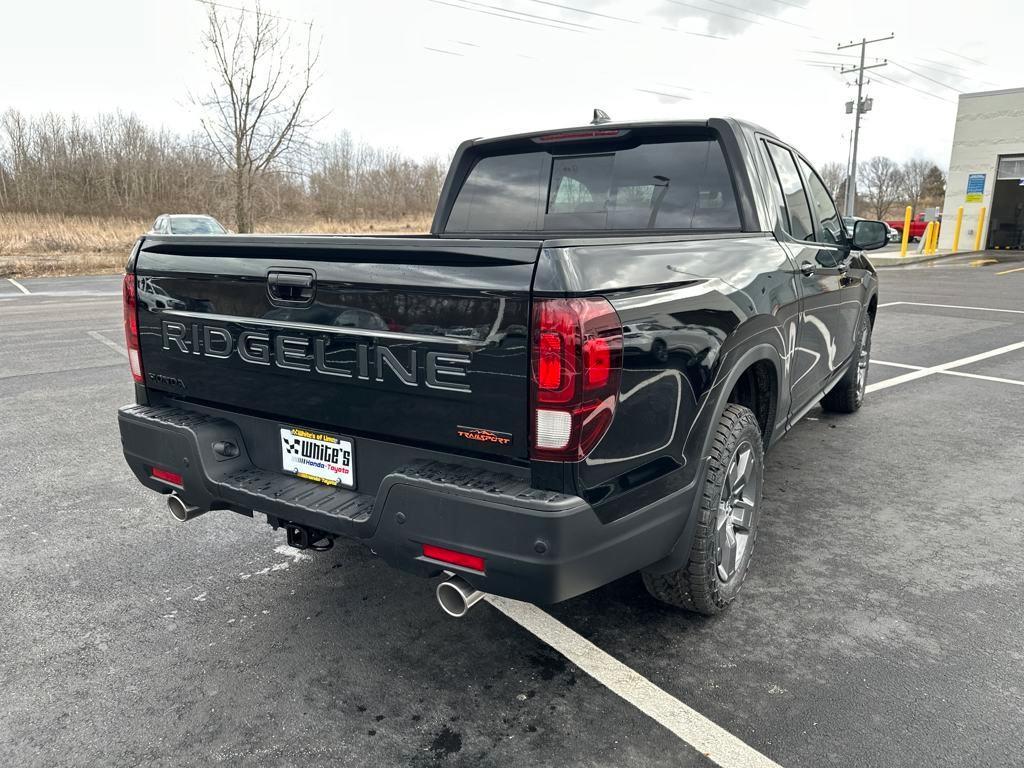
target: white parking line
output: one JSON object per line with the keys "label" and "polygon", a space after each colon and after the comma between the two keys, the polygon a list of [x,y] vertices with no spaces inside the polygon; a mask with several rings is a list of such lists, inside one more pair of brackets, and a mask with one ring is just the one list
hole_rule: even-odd
{"label": "white parking line", "polygon": [[34,298],[99,298],[121,297],[123,295],[119,292],[111,293],[100,293],[89,291],[80,290],[76,291],[44,291],[28,292],[26,289],[24,294],[17,294],[4,297],[4,300],[22,299],[25,296],[30,296]]}
{"label": "white parking line", "polygon": [[24,286],[19,282],[13,278],[8,278],[8,281],[23,294],[27,295],[31,295],[30,291]]}
{"label": "white parking line", "polygon": [[1024,348],[1024,341],[1022,341],[968,357],[935,366],[917,369],[898,376],[868,385],[866,391],[871,392],[891,387],[914,380],[960,367],[996,356]]}
{"label": "white parking line", "polygon": [[127,351],[123,346],[105,337],[97,331],[88,331],[88,335],[95,340],[107,346],[125,357],[128,356]]}
{"label": "white parking line", "polygon": [[1018,314],[1024,314],[1024,310],[1017,310],[971,306],[953,305],[904,301],[897,301],[878,305],[880,308],[901,305],[922,306],[927,307],[957,309],[984,311],[1005,313]]}
{"label": "white parking line", "polygon": [[722,768],[780,768],[776,763],[715,723],[681,702],[556,619],[534,605],[491,595],[484,598],[498,610],[526,629],[617,695],[666,728]]}
{"label": "white parking line", "polygon": [[[1024,386],[1024,381],[1017,380],[971,373],[955,370],[944,370],[936,372],[942,375],[949,375],[1014,385]],[[914,370],[924,370],[925,366],[920,366],[890,362],[872,359],[871,364]]]}

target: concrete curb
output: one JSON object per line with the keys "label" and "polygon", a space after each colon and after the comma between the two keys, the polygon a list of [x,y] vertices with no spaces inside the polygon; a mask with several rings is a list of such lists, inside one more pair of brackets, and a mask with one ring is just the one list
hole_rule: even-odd
{"label": "concrete curb", "polygon": [[957,252],[951,252],[925,255],[921,254],[909,255],[905,257],[897,256],[867,256],[875,268],[896,267],[927,262],[975,253],[983,253],[980,251],[959,251]]}

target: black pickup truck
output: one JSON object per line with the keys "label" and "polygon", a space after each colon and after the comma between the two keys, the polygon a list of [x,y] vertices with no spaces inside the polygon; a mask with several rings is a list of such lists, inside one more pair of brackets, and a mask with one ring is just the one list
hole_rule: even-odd
{"label": "black pickup truck", "polygon": [[448,575],[436,592],[444,610],[460,616],[485,592],[546,604],[563,600],[638,570],[656,598],[705,614],[719,612],[733,600],[747,573],[758,527],[764,452],[815,404],[847,414],[862,405],[877,295],[876,273],[862,252],[886,244],[884,224],[858,220],[850,237],[822,181],[801,154],[761,128],[727,118],[702,121],[605,124],[464,142],[454,157],[428,237],[146,235],[135,245],[124,280],[124,319],[137,402],[118,411],[124,456],[140,483],[167,496],[173,517],[184,521],[214,509],[263,516],[296,547],[327,548],[338,535],[361,541],[392,565],[427,576]]}

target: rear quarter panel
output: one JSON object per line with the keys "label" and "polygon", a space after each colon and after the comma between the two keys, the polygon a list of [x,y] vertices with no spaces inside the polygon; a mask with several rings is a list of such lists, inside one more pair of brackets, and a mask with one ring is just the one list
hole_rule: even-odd
{"label": "rear quarter panel", "polygon": [[777,433],[781,433],[789,407],[787,362],[798,306],[790,259],[773,237],[765,235],[726,235],[647,241],[615,241],[563,245],[552,243],[542,252],[534,288],[536,294],[574,293],[606,296],[613,304],[624,327],[624,366],[617,413],[610,430],[575,474],[576,491],[593,504],[602,520],[612,521],[695,481],[706,440],[737,375],[755,359],[769,359],[777,369],[780,396],[775,414]]}

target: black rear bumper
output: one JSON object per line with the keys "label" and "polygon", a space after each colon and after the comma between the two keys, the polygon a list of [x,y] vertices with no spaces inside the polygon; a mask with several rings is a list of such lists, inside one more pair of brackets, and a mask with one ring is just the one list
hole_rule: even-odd
{"label": "black rear bumper", "polygon": [[[662,560],[688,531],[693,486],[613,522],[602,524],[588,504],[580,497],[533,489],[525,478],[479,467],[425,459],[407,461],[384,476],[372,494],[322,485],[255,465],[246,446],[246,434],[252,434],[253,418],[208,413],[176,407],[133,405],[119,409],[119,424],[125,459],[142,484],[165,495],[174,491],[189,504],[203,508],[265,513],[272,523],[293,524],[363,541],[392,565],[426,576],[452,570],[483,591],[538,603],[559,602]],[[485,573],[438,562],[422,556],[425,543],[485,558]],[[152,477],[154,466],[182,475],[181,488]],[[239,447],[238,456],[225,457],[213,445],[227,441]]]}

